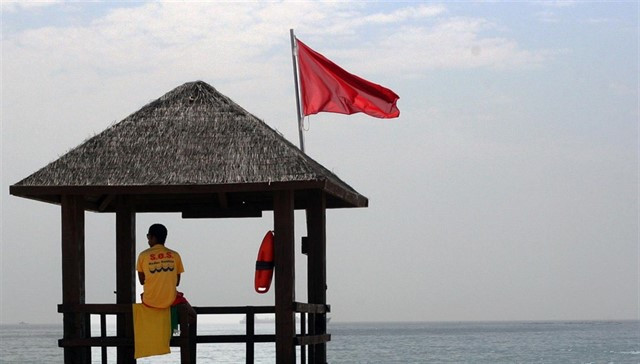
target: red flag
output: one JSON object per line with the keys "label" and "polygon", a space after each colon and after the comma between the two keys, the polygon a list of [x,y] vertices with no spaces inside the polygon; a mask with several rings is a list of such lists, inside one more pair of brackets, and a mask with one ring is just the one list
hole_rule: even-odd
{"label": "red flag", "polygon": [[298,47],[298,61],[300,73],[301,92],[303,107],[303,115],[309,115],[321,112],[330,112],[346,114],[351,114],[361,112],[379,118],[394,118],[399,116],[399,111],[395,103],[400,97],[389,89],[361,78],[346,71],[334,63],[296,39]]}

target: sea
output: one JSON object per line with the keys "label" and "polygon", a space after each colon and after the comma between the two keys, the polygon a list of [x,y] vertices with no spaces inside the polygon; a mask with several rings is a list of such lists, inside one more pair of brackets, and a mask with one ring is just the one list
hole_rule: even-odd
{"label": "sea", "polygon": [[[640,363],[640,321],[555,321],[551,322],[455,322],[351,323],[329,322],[328,329],[333,338],[327,345],[328,363],[571,363]],[[62,325],[0,325],[0,363],[63,363],[63,350],[57,347],[57,340],[62,337]],[[197,363],[245,363],[245,344],[199,344],[197,350]],[[244,325],[238,323],[199,323],[198,334],[244,334]],[[255,346],[255,363],[275,363],[275,345],[271,343],[260,343]],[[172,354],[141,359],[137,363],[179,363],[179,348],[172,348]],[[256,333],[274,333],[273,324],[256,324]],[[93,348],[92,359],[94,363],[101,363],[100,348]],[[115,363],[115,349],[108,348],[108,363]],[[109,333],[113,333],[114,327],[109,327]]]}

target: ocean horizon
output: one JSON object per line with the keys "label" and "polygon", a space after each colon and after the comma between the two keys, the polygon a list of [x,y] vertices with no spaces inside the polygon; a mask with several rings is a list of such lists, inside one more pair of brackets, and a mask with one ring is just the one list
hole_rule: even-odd
{"label": "ocean horizon", "polygon": [[[640,363],[640,320],[594,321],[587,320],[555,321],[483,321],[409,322],[331,322],[327,328],[333,339],[327,345],[328,363]],[[0,363],[61,363],[63,359],[63,350],[57,346],[57,340],[62,337],[62,324],[1,324],[0,329]],[[197,359],[199,363],[243,363],[245,359],[245,344],[198,344]],[[199,323],[198,334],[204,335],[227,334],[244,334],[244,325],[237,323]],[[257,343],[255,347],[255,363],[275,363],[275,345],[271,343]],[[179,348],[172,348],[172,354],[140,359],[137,363],[179,363]],[[267,334],[274,332],[274,324],[256,324],[256,333]],[[101,363],[100,348],[92,348],[92,363]],[[115,363],[115,348],[108,348],[108,363]],[[108,325],[108,335],[114,334],[115,325]],[[92,335],[99,335],[97,324]]]}

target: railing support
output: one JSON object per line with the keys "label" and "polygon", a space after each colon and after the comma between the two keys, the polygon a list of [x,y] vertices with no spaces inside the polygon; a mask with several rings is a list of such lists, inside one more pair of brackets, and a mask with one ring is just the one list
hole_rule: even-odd
{"label": "railing support", "polygon": [[[304,312],[300,312],[300,334],[305,336],[306,332],[306,316],[307,316]],[[301,345],[300,350],[301,360],[301,364],[306,364],[306,356],[307,346],[303,345]]]}
{"label": "railing support", "polygon": [[246,348],[246,364],[254,364],[255,336],[255,313],[253,308],[248,307],[246,315],[246,333],[247,337]]}
{"label": "railing support", "polygon": [[[106,332],[106,314],[100,314],[100,336],[101,338],[105,338],[107,337]],[[101,345],[101,363],[103,364],[107,364],[108,360],[107,355],[107,346],[103,345],[102,347]]]}
{"label": "railing support", "polygon": [[197,314],[193,317],[192,321],[193,320],[189,325],[189,340],[190,359],[192,364],[196,364],[197,352]]}
{"label": "railing support", "polygon": [[185,304],[178,305],[178,310],[180,329],[180,348],[181,364],[196,364],[196,354],[197,334],[194,335],[194,332],[197,332],[197,326],[196,319],[190,319],[189,307]]}

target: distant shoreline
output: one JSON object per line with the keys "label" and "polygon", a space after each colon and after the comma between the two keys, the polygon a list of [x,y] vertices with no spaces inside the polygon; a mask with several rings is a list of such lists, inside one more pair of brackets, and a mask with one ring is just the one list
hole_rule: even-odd
{"label": "distant shoreline", "polygon": [[[640,324],[640,319],[606,319],[584,320],[557,320],[470,320],[414,321],[344,321],[330,320],[331,324],[365,325],[370,324],[405,324],[409,325],[414,324],[499,324],[507,324],[511,323],[516,324],[528,323],[532,324],[559,323],[573,324],[590,323],[623,323],[636,322]],[[45,327],[59,326],[61,329],[64,323],[44,323],[19,322],[15,323],[0,323],[0,327]],[[207,322],[202,325],[235,325],[240,323],[227,322],[223,323]],[[255,323],[267,323],[261,320],[260,321]],[[274,323],[271,320],[269,323]]]}

